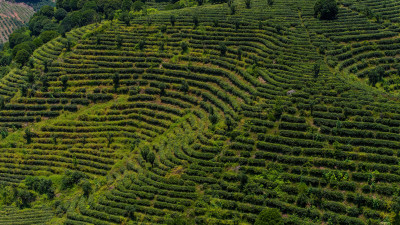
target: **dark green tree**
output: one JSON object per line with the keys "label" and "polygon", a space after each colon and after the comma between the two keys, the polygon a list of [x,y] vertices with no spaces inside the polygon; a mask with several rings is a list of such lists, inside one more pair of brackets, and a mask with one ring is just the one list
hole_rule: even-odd
{"label": "dark green tree", "polygon": [[0,96],[0,110],[3,109],[4,109],[5,105],[5,100],[3,96]]}
{"label": "dark green tree", "polygon": [[267,0],[268,5],[271,6],[273,5],[274,1],[275,0]]}
{"label": "dark green tree", "polygon": [[30,144],[32,140],[33,134],[29,128],[26,128],[25,131],[24,137],[26,140],[27,144]]}
{"label": "dark green tree", "polygon": [[41,77],[42,89],[43,92],[47,92],[48,90],[49,85],[47,76],[45,75]]}
{"label": "dark green tree", "polygon": [[62,91],[65,92],[68,87],[68,76],[65,76],[65,75],[61,77],[62,87]]}
{"label": "dark green tree", "polygon": [[278,209],[274,208],[266,208],[259,214],[254,224],[255,225],[282,225],[284,224],[283,221],[281,214]]}
{"label": "dark green tree", "polygon": [[24,64],[25,66],[26,62],[28,62],[30,55],[30,54],[27,50],[23,49],[19,51],[18,51],[15,57],[15,61],[23,66]]}
{"label": "dark green tree", "polygon": [[67,15],[67,11],[65,9],[59,8],[55,11],[54,15],[55,19],[59,21],[63,20],[66,16]]}
{"label": "dark green tree", "polygon": [[133,4],[132,6],[135,11],[139,11],[143,9],[144,3],[140,0],[136,0]]}
{"label": "dark green tree", "polygon": [[142,157],[142,158],[146,160],[147,159],[147,155],[148,155],[150,151],[150,147],[147,145],[143,146],[143,147],[140,152]]}
{"label": "dark green tree", "polygon": [[245,4],[247,9],[250,9],[251,7],[251,0],[245,0]]}
{"label": "dark green tree", "polygon": [[192,20],[195,28],[196,27],[199,25],[199,19],[197,15],[193,15],[192,18]]}
{"label": "dark green tree", "polygon": [[113,79],[113,86],[115,91],[117,91],[118,87],[119,89],[120,83],[120,76],[118,72],[116,72],[115,74],[114,72]]}
{"label": "dark green tree", "polygon": [[172,26],[174,26],[176,21],[176,17],[173,15],[171,15],[170,18],[170,22]]}
{"label": "dark green tree", "polygon": [[89,181],[85,179],[84,181],[83,179],[81,186],[85,197],[88,197],[92,191],[92,185]]}
{"label": "dark green tree", "polygon": [[107,146],[109,149],[114,140],[113,136],[114,138],[114,135],[112,133],[108,132],[106,136],[107,142]]}
{"label": "dark green tree", "polygon": [[318,18],[322,20],[332,20],[336,18],[339,10],[336,0],[319,0],[315,3],[314,8],[314,17]]}
{"label": "dark green tree", "polygon": [[225,45],[226,44],[221,42],[219,45],[220,53],[221,56],[225,56],[227,51],[227,46]]}
{"label": "dark green tree", "polygon": [[153,165],[153,164],[155,160],[155,155],[153,151],[150,151],[148,155],[147,156],[146,161]]}
{"label": "dark green tree", "polygon": [[145,48],[146,42],[144,39],[141,39],[138,44],[137,46],[139,50],[143,50]]}
{"label": "dark green tree", "polygon": [[243,190],[245,186],[248,182],[248,176],[242,172],[239,173],[239,178],[240,184],[239,186],[241,190]]}
{"label": "dark green tree", "polygon": [[188,51],[188,43],[186,41],[182,41],[180,45],[181,45],[182,53],[187,53]]}
{"label": "dark green tree", "polygon": [[130,24],[130,15],[128,11],[124,11],[120,14],[119,19],[120,21],[124,22],[126,26],[129,26]]}
{"label": "dark green tree", "polygon": [[180,91],[185,92],[183,93],[187,93],[189,90],[189,86],[187,81],[185,80],[184,79],[180,87]]}
{"label": "dark green tree", "polygon": [[16,203],[17,207],[18,207],[21,209],[25,208],[30,207],[31,203],[35,201],[36,199],[36,194],[32,191],[31,191],[24,189],[17,189],[16,193],[15,191]]}
{"label": "dark green tree", "polygon": [[385,74],[385,70],[380,66],[371,71],[370,70],[368,74],[369,82],[374,88],[378,82],[382,81],[383,78]]}
{"label": "dark green tree", "polygon": [[132,0],[123,0],[122,2],[121,9],[124,11],[130,11],[133,4]]}
{"label": "dark green tree", "polygon": [[116,40],[116,44],[118,48],[121,48],[123,43],[123,40],[121,36],[119,35],[117,35]]}
{"label": "dark green tree", "polygon": [[320,70],[320,65],[318,62],[314,64],[313,67],[313,77],[316,78],[319,76]]}

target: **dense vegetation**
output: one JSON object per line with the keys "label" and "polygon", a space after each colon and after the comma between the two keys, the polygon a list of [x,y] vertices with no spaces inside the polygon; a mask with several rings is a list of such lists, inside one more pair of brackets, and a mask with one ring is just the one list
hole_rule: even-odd
{"label": "dense vegetation", "polygon": [[399,28],[396,13],[384,6],[400,4],[396,0],[362,1],[343,0],[334,4],[338,10],[334,17],[324,18],[320,10],[320,1],[255,0],[219,2],[187,2],[172,10],[176,2],[80,1],[65,0],[56,2],[56,8],[44,7],[32,17],[28,27],[15,32],[1,54],[7,58],[0,81],[0,224],[134,224],[138,222],[153,224],[392,224],[399,223],[400,199],[399,193],[400,173],[400,105],[397,97]]}

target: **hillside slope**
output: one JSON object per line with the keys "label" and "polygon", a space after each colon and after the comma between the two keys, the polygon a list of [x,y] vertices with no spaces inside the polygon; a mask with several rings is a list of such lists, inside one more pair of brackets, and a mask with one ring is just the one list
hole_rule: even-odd
{"label": "hillside slope", "polygon": [[[400,102],[395,96],[395,87],[390,94],[367,85],[364,74],[380,65],[384,67],[389,78],[396,78],[394,71],[397,63],[398,24],[390,18],[383,24],[360,13],[344,1],[340,8],[337,21],[320,21],[313,17],[314,1],[275,0],[272,6],[265,1],[253,0],[249,10],[244,1],[236,0],[237,11],[232,15],[227,4],[208,5],[171,11],[161,11],[153,15],[137,17],[127,24],[114,20],[79,28],[53,40],[36,50],[32,56],[33,68],[14,69],[0,80],[0,94],[6,101],[0,112],[0,127],[5,127],[10,134],[0,141],[0,182],[6,186],[21,185],[27,176],[47,176],[59,183],[66,170],[84,172],[94,189],[87,198],[79,186],[66,191],[57,188],[55,200],[40,198],[36,205],[47,204],[53,208],[32,208],[33,212],[45,211],[40,219],[33,217],[31,210],[21,215],[21,222],[63,224],[132,224],[136,221],[146,224],[165,224],[173,218],[183,218],[190,224],[253,224],[260,212],[267,207],[277,208],[282,212],[285,224],[377,224],[390,221],[400,208],[399,190]],[[0,215],[0,221],[6,221],[9,216]],[[5,209],[12,212],[17,209],[10,207]],[[27,133],[33,133],[28,142]],[[320,72],[314,72],[317,64]]]}
{"label": "hillside slope", "polygon": [[15,30],[23,25],[28,22],[30,18],[34,13],[33,8],[23,3],[12,3],[4,0],[0,0],[0,45],[4,43],[8,40],[9,35]]}

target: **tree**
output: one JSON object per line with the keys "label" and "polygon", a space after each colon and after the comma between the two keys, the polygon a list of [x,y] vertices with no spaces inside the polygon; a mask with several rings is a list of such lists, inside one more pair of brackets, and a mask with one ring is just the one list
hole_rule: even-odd
{"label": "tree", "polygon": [[109,132],[108,132],[106,136],[107,142],[107,147],[109,148],[113,141],[114,141],[113,136],[113,134]]}
{"label": "tree", "polygon": [[242,191],[244,187],[248,182],[248,176],[242,172],[240,172],[239,175],[240,184],[240,188]]}
{"label": "tree", "polygon": [[4,109],[5,105],[5,100],[3,96],[0,96],[0,110],[3,109]]}
{"label": "tree", "polygon": [[82,183],[81,186],[84,193],[84,196],[87,197],[88,197],[91,192],[92,192],[92,185],[89,181],[85,179]]}
{"label": "tree", "polygon": [[254,225],[282,225],[284,224],[283,221],[281,214],[278,209],[274,208],[266,208],[260,213],[255,222]]}
{"label": "tree", "polygon": [[26,97],[27,93],[27,86],[26,85],[22,85],[21,88],[21,95],[22,97]]}
{"label": "tree", "polygon": [[381,82],[383,78],[385,74],[385,73],[384,69],[380,66],[371,71],[370,70],[368,74],[369,82],[373,87],[375,87],[376,83]]}
{"label": "tree", "polygon": [[141,150],[140,152],[142,157],[142,158],[146,160],[147,159],[147,155],[148,155],[150,151],[150,147],[147,145],[145,145]]}
{"label": "tree", "polygon": [[197,15],[193,15],[192,18],[192,22],[193,20],[194,27],[197,27],[199,23],[199,20]]}
{"label": "tree", "polygon": [[180,87],[180,90],[184,92],[185,93],[187,93],[189,90],[189,86],[187,81],[185,80],[184,79]]}
{"label": "tree", "polygon": [[198,6],[204,5],[203,4],[205,0],[196,0],[197,4],[198,2]]}
{"label": "tree", "polygon": [[68,86],[68,77],[67,76],[63,76],[61,77],[62,87],[62,91],[65,92]]}
{"label": "tree", "polygon": [[59,21],[63,20],[67,15],[67,11],[65,9],[59,8],[55,11],[54,15],[55,19],[57,19]]}
{"label": "tree", "polygon": [[225,44],[224,43],[220,43],[219,45],[220,53],[221,56],[225,56],[227,51],[227,48]]}
{"label": "tree", "polygon": [[29,207],[32,202],[36,200],[36,194],[32,191],[31,191],[24,189],[18,189],[14,192],[16,193],[15,198],[16,196],[16,205],[21,209]]}
{"label": "tree", "polygon": [[336,18],[339,10],[336,0],[319,0],[315,3],[314,8],[314,17],[318,18],[322,20],[332,20]]}
{"label": "tree", "polygon": [[43,92],[47,92],[48,90],[49,85],[47,76],[45,75],[41,77],[42,89]]}
{"label": "tree", "polygon": [[115,91],[117,91],[118,87],[119,89],[120,83],[120,76],[118,72],[116,72],[115,74],[114,72],[113,79],[113,86]]}
{"label": "tree", "polygon": [[23,65],[25,65],[26,62],[28,62],[30,55],[30,54],[27,50],[23,49],[18,51],[15,57],[15,61],[20,64]]}
{"label": "tree", "polygon": [[250,9],[251,7],[251,0],[245,0],[245,2],[246,8]]}
{"label": "tree", "polygon": [[136,209],[133,207],[135,206],[129,205],[127,209],[127,214],[126,216],[132,220],[135,220],[136,218],[134,212],[135,214]]}
{"label": "tree", "polygon": [[136,0],[133,4],[132,6],[135,11],[139,11],[143,9],[144,3],[140,0]]}
{"label": "tree", "polygon": [[171,15],[170,18],[171,25],[174,26],[176,21],[176,17],[173,15]]}
{"label": "tree", "polygon": [[139,145],[140,141],[141,140],[136,138],[132,140],[131,143],[130,147],[130,151],[132,151]]}
{"label": "tree", "polygon": [[315,63],[313,67],[313,77],[316,78],[317,78],[320,72],[320,64],[319,63]]}
{"label": "tree", "polygon": [[267,0],[268,5],[271,6],[273,5],[274,1],[275,0]]}
{"label": "tree", "polygon": [[119,19],[119,20],[125,23],[127,27],[128,26],[130,25],[130,18],[131,20],[129,12],[125,11],[124,11],[120,14]]}
{"label": "tree", "polygon": [[155,160],[155,155],[152,150],[147,156],[147,157],[146,161],[153,165],[153,164]]}
{"label": "tree", "polygon": [[231,4],[229,7],[230,9],[230,14],[233,15],[236,13],[236,5],[235,4]]}
{"label": "tree", "polygon": [[116,40],[117,47],[120,48],[122,47],[123,41],[122,37],[119,35],[117,35]]}
{"label": "tree", "polygon": [[143,50],[146,44],[146,41],[143,39],[141,39],[138,44],[137,47],[139,50]]}
{"label": "tree", "polygon": [[186,41],[182,41],[180,45],[181,45],[182,53],[187,53],[188,51],[188,43]]}
{"label": "tree", "polygon": [[39,14],[40,14],[49,18],[50,18],[51,20],[54,15],[54,7],[53,7],[46,5],[44,6],[42,6],[39,12]]}
{"label": "tree", "polygon": [[27,129],[26,127],[25,132],[24,138],[26,139],[28,145],[29,144],[30,144],[32,140],[33,134],[28,127]]}
{"label": "tree", "polygon": [[122,2],[121,9],[124,11],[130,11],[132,6],[133,5],[132,0],[123,0]]}

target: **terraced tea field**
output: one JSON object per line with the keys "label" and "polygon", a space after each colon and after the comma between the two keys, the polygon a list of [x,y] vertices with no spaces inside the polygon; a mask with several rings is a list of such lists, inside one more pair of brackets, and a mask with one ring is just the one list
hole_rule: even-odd
{"label": "terraced tea field", "polygon": [[0,44],[4,43],[8,40],[8,36],[15,30],[28,22],[30,18],[34,12],[33,8],[26,5],[22,3],[13,3],[4,0],[0,0]]}
{"label": "terraced tea field", "polygon": [[[92,186],[91,195],[78,185],[68,190],[56,189],[54,200],[40,195],[38,199],[41,205],[19,211],[11,205],[0,209],[0,223],[27,224],[178,224],[169,222],[180,217],[188,224],[254,224],[263,209],[276,207],[282,214],[284,224],[389,224],[400,209],[399,187],[400,179],[400,103],[397,97],[398,31],[396,1],[341,1],[337,20],[321,21],[313,17],[314,1],[275,0],[271,6],[265,0],[252,0],[250,10],[243,1],[237,0],[235,14],[231,14],[227,4],[207,5],[171,11],[160,11],[152,15],[133,18],[128,25],[118,20],[106,21],[76,29],[43,45],[34,52],[31,67],[15,68],[0,80],[0,95],[5,101],[0,107],[0,127],[8,133],[0,142],[0,182],[6,186],[23,187],[28,176],[50,177],[57,188],[66,171],[83,172]],[[367,74],[379,66],[383,67],[386,74],[384,81],[375,88],[367,85]],[[384,16],[384,23],[367,17],[357,9],[363,4]]]}

